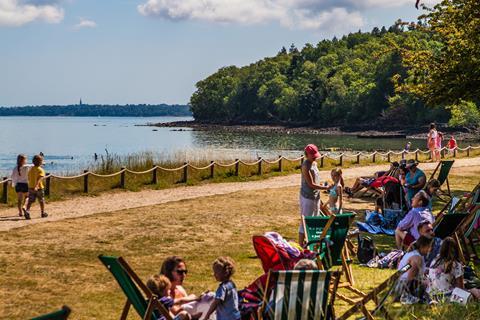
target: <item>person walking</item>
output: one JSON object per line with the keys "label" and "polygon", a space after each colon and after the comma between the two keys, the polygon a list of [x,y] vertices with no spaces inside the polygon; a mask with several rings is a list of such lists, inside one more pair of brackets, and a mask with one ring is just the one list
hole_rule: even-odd
{"label": "person walking", "polygon": [[[436,129],[436,125],[433,123],[430,124],[430,129],[427,138],[427,145],[429,150],[430,150],[432,162],[435,162],[440,160],[440,152],[437,152],[438,140],[438,133]],[[437,160],[437,156],[438,154],[438,158]]]}
{"label": "person walking", "polygon": [[12,183],[12,187],[14,187],[17,194],[17,203],[18,213],[21,218],[24,212],[28,193],[28,172],[30,167],[27,163],[27,158],[24,154],[17,155],[17,164],[13,170],[11,176]]}
{"label": "person walking", "polygon": [[[302,164],[301,169],[301,182],[299,202],[300,202],[300,210],[301,216],[318,216],[320,213],[320,190],[325,190],[329,187],[320,185],[320,173],[315,160],[321,156],[316,145],[310,144],[305,147],[305,159]],[[303,223],[304,222],[300,221],[299,232],[299,244],[303,245],[305,239]]]}

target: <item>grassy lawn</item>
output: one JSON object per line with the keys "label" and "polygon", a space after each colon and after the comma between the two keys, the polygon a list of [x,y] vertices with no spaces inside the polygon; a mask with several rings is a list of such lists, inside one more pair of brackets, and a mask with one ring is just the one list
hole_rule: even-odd
{"label": "grassy lawn", "polygon": [[[298,187],[241,192],[233,194],[208,197],[171,203],[164,205],[127,210],[61,221],[38,224],[0,234],[0,319],[24,319],[56,309],[65,303],[73,309],[72,319],[119,319],[124,298],[113,278],[96,257],[101,253],[122,255],[143,279],[159,271],[162,261],[166,256],[176,254],[186,258],[189,274],[185,284],[188,292],[199,293],[207,289],[213,290],[217,285],[212,277],[211,262],[219,255],[230,255],[237,263],[237,272],[233,279],[241,289],[262,273],[260,262],[256,259],[250,236],[268,231],[277,231],[287,238],[296,240],[298,223]],[[442,319],[460,316],[465,319],[479,319],[480,306],[471,306],[467,308],[449,306],[433,307],[424,306],[407,307],[391,306],[397,318],[412,319]],[[354,272],[357,288],[367,291],[388,277],[393,271],[364,268],[354,264]],[[480,167],[451,173],[451,186],[458,193],[471,189],[479,180]],[[372,206],[370,200],[358,201],[347,203],[347,208],[360,212]],[[375,236],[379,250],[389,250],[393,243],[393,237]],[[347,308],[346,304],[337,302],[337,315]],[[138,319],[137,315],[133,312],[129,319]]]}

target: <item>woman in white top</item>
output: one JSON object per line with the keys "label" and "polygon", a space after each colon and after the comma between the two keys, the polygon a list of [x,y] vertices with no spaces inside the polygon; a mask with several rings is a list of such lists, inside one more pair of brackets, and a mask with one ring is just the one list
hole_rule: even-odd
{"label": "woman in white top", "polygon": [[432,244],[432,239],[421,235],[411,246],[409,251],[403,256],[398,266],[399,270],[410,264],[410,269],[402,274],[397,285],[397,292],[400,296],[400,301],[405,304],[410,304],[418,302],[424,298],[424,293],[425,287],[424,282],[425,264],[424,257],[430,252]]}
{"label": "woman in white top", "polygon": [[431,158],[433,162],[440,161],[440,153],[437,149],[437,145],[438,133],[436,129],[436,125],[433,123],[430,124],[430,129],[427,138],[427,146],[431,153]]}
{"label": "woman in white top", "polygon": [[24,154],[17,155],[17,166],[13,169],[11,177],[12,181],[12,187],[14,187],[17,194],[17,202],[18,212],[19,216],[23,216],[23,212],[26,204],[28,192],[28,173],[30,166],[26,164],[27,162],[27,158]]}

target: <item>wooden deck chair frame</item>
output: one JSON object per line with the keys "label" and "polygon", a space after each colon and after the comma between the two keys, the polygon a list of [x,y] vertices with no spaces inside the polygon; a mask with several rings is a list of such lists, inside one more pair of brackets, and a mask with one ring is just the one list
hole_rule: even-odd
{"label": "wooden deck chair frame", "polygon": [[61,309],[51,313],[36,317],[35,317],[30,320],[66,320],[69,316],[71,312],[71,310],[68,306],[64,305]]}
{"label": "wooden deck chair frame", "polygon": [[[326,271],[325,280],[329,282],[325,286],[326,290],[325,293],[326,295],[324,303],[324,317],[319,319],[315,319],[307,318],[309,320],[324,320],[335,319],[335,311],[334,307],[336,292],[337,291],[340,277],[339,272],[335,271],[334,272]],[[266,289],[263,296],[263,301],[258,311],[258,319],[263,320],[271,320],[267,317],[265,317],[265,310],[274,289],[274,286],[271,286],[272,278],[273,280],[272,273],[287,272],[289,271],[279,271],[269,270],[266,281]],[[302,272],[313,272],[318,271],[322,272],[324,270],[306,270]],[[330,294],[330,299],[328,298],[328,294]],[[299,273],[303,271],[298,270]]]}
{"label": "wooden deck chair frame", "polygon": [[[127,300],[125,304],[119,320],[124,320],[127,318],[130,308],[133,306],[142,319],[147,320],[157,319],[154,313],[156,309],[168,320],[173,320],[169,312],[159,301],[157,296],[153,294],[129,265],[122,257],[115,257],[100,255],[99,258],[101,261],[112,274],[124,293],[127,296]],[[119,280],[119,275],[112,269],[111,262],[115,262],[121,269],[120,273],[123,278]],[[132,293],[136,295],[137,301],[131,301],[132,297],[128,297]],[[130,293],[126,291],[125,285],[128,285]],[[139,307],[139,305],[142,301],[146,304]],[[126,284],[122,282],[126,280]],[[140,310],[140,308],[146,311]]]}
{"label": "wooden deck chair frame", "polygon": [[[358,198],[369,196],[369,197],[378,196],[383,196],[384,192],[383,192],[382,188],[380,188],[366,187],[365,190],[359,190],[357,193],[363,192],[357,196],[355,197],[360,197]],[[385,176],[391,176],[395,177],[400,168],[396,167],[392,170],[389,170]]]}
{"label": "wooden deck chair frame", "polygon": [[[354,293],[359,298],[353,299],[348,297],[340,293],[336,292],[338,298],[350,304],[354,304],[359,300],[357,299],[363,298],[366,294],[360,290],[354,287],[355,284],[352,267],[350,263],[350,253],[347,244],[349,240],[347,235],[342,249],[341,258],[341,271],[338,276],[344,275],[344,280],[341,279],[338,285],[339,288],[345,288]],[[328,232],[331,227],[337,216],[332,214],[329,218],[322,230],[322,232],[318,239],[312,240],[306,243],[305,247],[315,244],[322,245],[326,239]],[[306,240],[309,238],[307,225],[305,217],[302,217],[302,221],[304,228]],[[321,271],[326,269],[323,264],[322,260],[319,255],[316,260],[318,266]]]}
{"label": "wooden deck chair frame", "polygon": [[[362,312],[367,320],[374,320],[374,315],[378,313],[383,313],[382,317],[386,320],[395,319],[389,316],[387,311],[384,307],[384,303],[386,299],[390,296],[391,292],[394,288],[395,283],[402,274],[410,269],[411,265],[407,265],[400,270],[396,272],[391,276],[380,284],[371,290],[364,298],[359,301],[338,318],[335,320],[346,320],[358,312]],[[376,307],[371,311],[367,309],[367,304],[372,301],[375,303]],[[390,286],[390,290],[386,293],[382,299],[379,299],[378,295]]]}
{"label": "wooden deck chair frame", "polygon": [[459,247],[460,252],[460,256],[462,259],[464,264],[468,262],[473,259],[477,264],[480,260],[475,247],[475,237],[480,239],[480,236],[476,230],[474,229],[477,219],[480,219],[480,204],[473,208],[469,216],[459,228],[458,232],[456,232],[456,237],[455,239]]}
{"label": "wooden deck chair frame", "polygon": [[[442,198],[440,194],[446,195],[450,198],[452,197],[448,178],[449,173],[454,164],[454,160],[441,160],[437,165],[433,172],[428,180],[429,181],[435,178],[435,174],[436,174],[438,170],[438,179],[440,183],[441,187],[443,186],[446,181],[447,189],[447,191],[445,191],[440,188],[440,189],[437,193],[437,197],[442,200],[444,201],[446,200]],[[445,175],[445,177],[444,178],[440,175]]]}

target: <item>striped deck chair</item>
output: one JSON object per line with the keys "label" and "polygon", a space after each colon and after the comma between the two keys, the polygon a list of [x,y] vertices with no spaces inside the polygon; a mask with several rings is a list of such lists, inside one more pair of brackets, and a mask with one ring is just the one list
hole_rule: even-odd
{"label": "striped deck chair", "polygon": [[98,258],[112,274],[127,298],[120,319],[125,320],[127,317],[131,306],[133,306],[142,319],[147,320],[145,319],[155,320],[159,317],[159,313],[164,316],[166,320],[172,320],[169,311],[161,304],[156,296],[151,293],[151,292],[128,264],[122,257],[116,257],[101,255]]}
{"label": "striped deck chair", "polygon": [[71,312],[71,309],[67,306],[63,306],[60,310],[47,314],[30,319],[33,320],[66,320],[69,316]]}
{"label": "striped deck chair", "polygon": [[477,264],[480,260],[477,254],[475,246],[476,242],[480,239],[480,236],[475,228],[478,220],[480,219],[480,204],[476,206],[476,207],[465,220],[457,233],[458,238],[457,236],[456,240],[462,253],[461,257],[464,257],[463,262],[465,263],[473,259]]}
{"label": "striped deck chair", "polygon": [[452,197],[451,194],[448,178],[449,173],[454,163],[454,160],[443,160],[439,162],[437,166],[432,173],[429,179],[429,181],[435,178],[436,173],[438,172],[438,175],[436,179],[439,181],[441,186],[443,186],[446,181],[447,188],[447,191],[440,189],[437,193],[438,198],[445,201],[440,195],[441,194],[446,195],[450,198]]}
{"label": "striped deck chair", "polygon": [[[328,301],[329,289],[331,278],[331,273],[323,270],[300,270],[274,271],[270,270],[268,274],[267,283],[267,288],[272,288],[265,292],[262,306],[259,311],[259,319],[272,320],[324,320],[335,319],[334,310],[334,302],[335,294],[332,294],[330,301]],[[337,275],[334,285],[333,293],[335,293],[339,278]]]}
{"label": "striped deck chair", "polygon": [[[307,241],[305,247],[314,252],[318,252],[317,263],[320,269],[329,270],[334,267],[341,267],[343,278],[339,285],[340,288],[345,288],[351,291],[360,298],[366,294],[354,287],[354,279],[351,264],[350,254],[345,245],[350,225],[356,213],[345,213],[326,217],[317,216],[315,217],[302,217]],[[337,297],[353,305],[357,300],[351,298],[337,292]]]}

